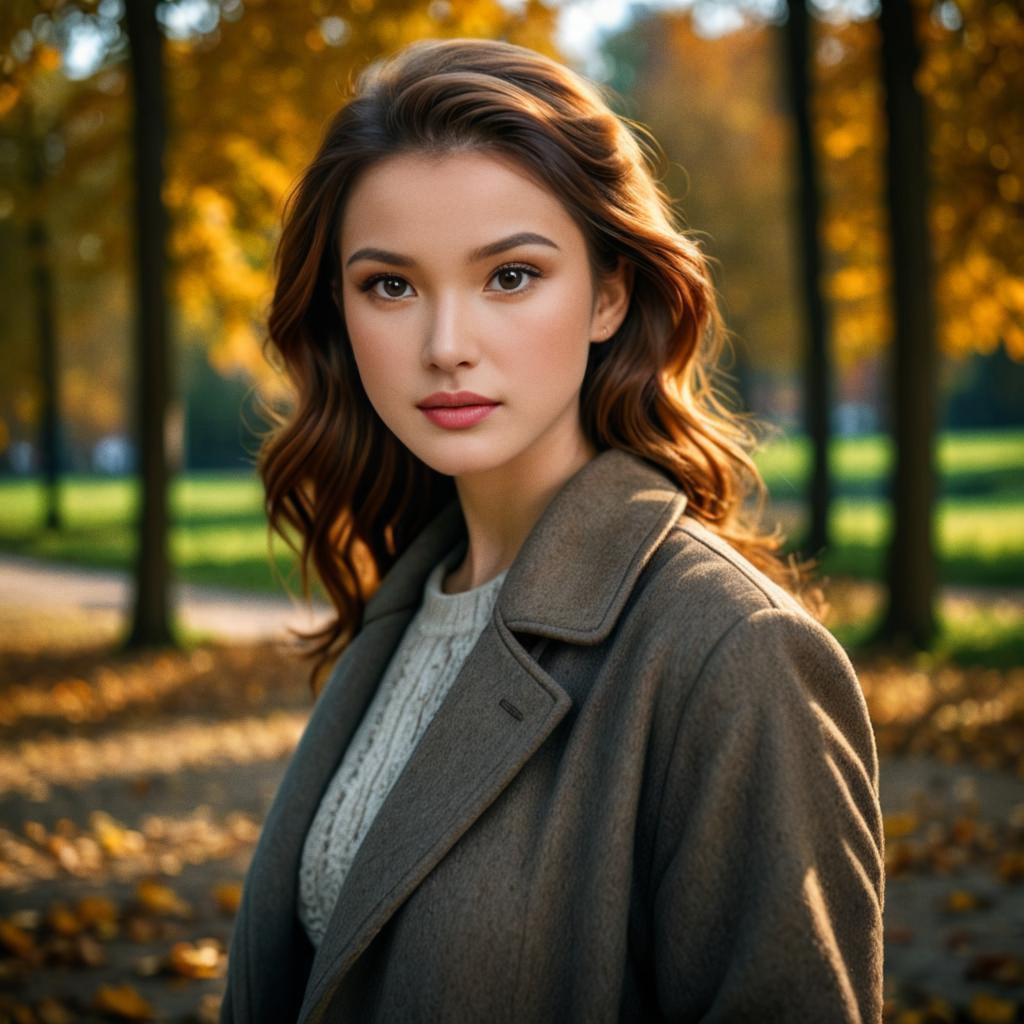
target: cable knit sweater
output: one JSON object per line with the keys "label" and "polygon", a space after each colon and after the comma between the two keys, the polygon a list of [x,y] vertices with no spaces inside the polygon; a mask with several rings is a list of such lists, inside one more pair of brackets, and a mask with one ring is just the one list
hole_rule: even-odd
{"label": "cable knit sweater", "polygon": [[299,880],[299,917],[314,947],[318,947],[350,865],[375,816],[450,687],[489,618],[507,570],[476,588],[450,595],[441,590],[442,580],[457,559],[460,550],[452,550],[435,568],[425,582],[422,604],[403,636],[335,774],[325,792],[304,843]]}

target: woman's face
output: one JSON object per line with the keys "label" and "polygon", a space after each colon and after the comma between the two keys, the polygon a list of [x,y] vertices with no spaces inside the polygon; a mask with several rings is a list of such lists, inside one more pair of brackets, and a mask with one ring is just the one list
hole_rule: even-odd
{"label": "woman's face", "polygon": [[[590,342],[608,340],[624,318],[629,296],[620,272],[594,288],[582,233],[557,199],[511,162],[483,153],[460,153],[436,157],[410,153],[388,158],[365,171],[352,190],[340,225],[341,295],[345,321],[364,389],[381,419],[407,448],[439,473],[462,476],[515,465],[520,471],[551,473],[547,460],[578,456],[585,446],[579,415],[579,398]],[[472,392],[486,403],[455,397],[476,407],[437,413],[423,406],[459,392]]]}

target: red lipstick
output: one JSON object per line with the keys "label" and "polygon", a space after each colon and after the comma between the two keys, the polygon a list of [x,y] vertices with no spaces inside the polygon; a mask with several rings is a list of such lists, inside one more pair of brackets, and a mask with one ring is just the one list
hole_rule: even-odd
{"label": "red lipstick", "polygon": [[453,393],[436,392],[416,404],[432,422],[439,426],[450,429],[460,429],[471,426],[488,416],[500,403],[470,391],[461,391]]}

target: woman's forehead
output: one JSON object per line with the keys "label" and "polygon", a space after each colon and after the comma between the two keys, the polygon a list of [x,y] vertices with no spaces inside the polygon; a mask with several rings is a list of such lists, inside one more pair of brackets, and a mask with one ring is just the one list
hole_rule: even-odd
{"label": "woman's forehead", "polygon": [[445,155],[405,154],[389,157],[366,170],[352,189],[342,218],[341,243],[347,249],[369,244],[392,249],[399,241],[420,238],[436,246],[455,245],[467,252],[515,232],[533,232],[552,239],[560,246],[577,228],[557,197],[511,161],[483,152],[459,152]]}

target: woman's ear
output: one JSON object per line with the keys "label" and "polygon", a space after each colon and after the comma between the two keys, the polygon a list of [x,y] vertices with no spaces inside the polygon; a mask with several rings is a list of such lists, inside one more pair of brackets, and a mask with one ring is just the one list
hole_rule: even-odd
{"label": "woman's ear", "polygon": [[590,329],[591,342],[599,343],[609,340],[620,327],[627,313],[632,290],[633,278],[633,264],[620,254],[616,267],[598,279]]}

